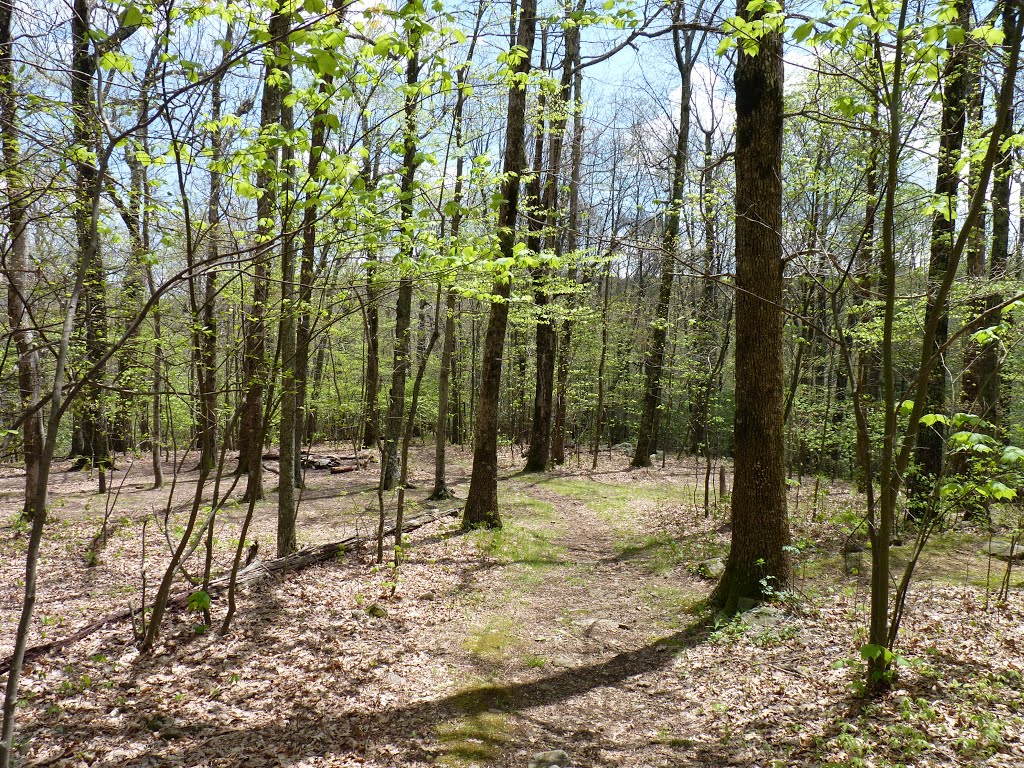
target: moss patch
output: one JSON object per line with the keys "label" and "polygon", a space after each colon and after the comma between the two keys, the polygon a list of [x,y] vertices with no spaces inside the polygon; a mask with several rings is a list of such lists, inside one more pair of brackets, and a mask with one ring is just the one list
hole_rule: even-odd
{"label": "moss patch", "polygon": [[522,642],[517,633],[516,625],[510,617],[494,615],[474,629],[464,643],[465,649],[483,661],[493,664],[499,664],[509,660],[517,648],[521,646]]}
{"label": "moss patch", "polygon": [[438,725],[436,733],[441,752],[437,764],[446,766],[495,765],[510,741],[508,730],[508,717],[503,713],[484,710],[476,712]]}

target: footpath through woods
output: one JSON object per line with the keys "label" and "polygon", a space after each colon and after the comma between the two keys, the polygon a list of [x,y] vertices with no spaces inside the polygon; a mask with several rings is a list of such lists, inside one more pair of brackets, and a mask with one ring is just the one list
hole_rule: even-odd
{"label": "footpath through woods", "polygon": [[[865,765],[1020,765],[1024,760],[1024,684],[1021,679],[1022,626],[1017,612],[982,611],[984,567],[974,541],[948,540],[941,554],[946,567],[925,563],[926,581],[913,596],[904,649],[914,661],[889,697],[871,702],[856,692],[866,601],[864,576],[841,551],[850,534],[841,491],[791,497],[798,579],[795,598],[724,621],[700,609],[729,540],[725,503],[704,516],[700,469],[690,461],[629,473],[626,456],[605,457],[596,473],[577,468],[526,476],[505,452],[502,531],[462,534],[449,518],[412,533],[401,572],[374,567],[368,550],[254,586],[242,595],[235,627],[227,638],[195,631],[196,615],[175,611],[155,653],[140,657],[125,626],[109,627],[27,669],[19,734],[25,765],[146,766],[527,766],[536,753],[563,749],[574,766]],[[121,517],[97,565],[84,565],[79,555],[96,527],[70,488],[66,507],[56,509],[47,583],[63,582],[68,600],[43,604],[37,638],[69,634],[84,621],[90,594],[94,617],[119,607],[101,582],[138,573],[132,545],[146,512],[141,495],[124,494]],[[307,544],[337,540],[348,530],[371,531],[372,468],[364,472],[311,478],[310,505],[298,522]],[[3,529],[4,578],[15,572],[18,533]],[[0,606],[5,644],[12,626],[16,589],[8,582]],[[429,467],[424,456],[421,487],[410,494],[424,510]],[[363,515],[348,516],[347,498]]]}

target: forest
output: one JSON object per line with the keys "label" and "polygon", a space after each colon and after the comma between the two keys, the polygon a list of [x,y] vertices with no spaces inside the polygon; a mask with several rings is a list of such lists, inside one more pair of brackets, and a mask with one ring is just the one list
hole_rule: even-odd
{"label": "forest", "polygon": [[1020,0],[715,0],[64,0],[52,3],[0,0],[0,335],[0,678],[4,683],[0,768],[55,766],[694,766],[1016,766],[1024,764],[1024,405],[1024,77],[1020,76],[1024,7]]}

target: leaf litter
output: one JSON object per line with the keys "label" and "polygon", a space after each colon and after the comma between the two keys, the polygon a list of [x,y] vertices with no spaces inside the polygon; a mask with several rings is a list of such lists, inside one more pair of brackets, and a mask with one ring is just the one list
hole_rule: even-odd
{"label": "leaf litter", "polygon": [[[914,584],[898,651],[910,661],[891,693],[874,701],[860,694],[858,651],[866,621],[867,587],[863,574],[846,575],[840,565],[843,532],[818,511],[793,513],[794,541],[803,541],[794,601],[770,612],[724,620],[699,608],[714,582],[700,577],[697,564],[728,549],[727,510],[703,511],[693,461],[667,462],[664,469],[625,472],[620,457],[603,458],[597,472],[569,467],[542,475],[516,475],[519,462],[503,453],[503,532],[460,534],[450,519],[411,533],[402,570],[374,566],[369,548],[245,590],[230,635],[196,634],[196,614],[172,612],[156,650],[141,656],[125,623],[111,626],[31,664],[25,671],[18,725],[19,758],[25,766],[525,766],[534,752],[564,748],[576,766],[1024,765],[1023,636],[1019,590],[1001,610],[984,610],[986,591],[958,573]],[[168,554],[154,535],[167,492],[149,490],[146,474],[133,464],[108,524],[108,540],[93,565],[82,557],[108,510],[87,474],[56,475],[54,515],[46,536],[33,642],[64,636],[100,616],[140,601],[142,567],[151,591]],[[333,541],[354,530],[370,536],[375,519],[372,468],[344,475],[310,474],[298,526],[302,545]],[[24,534],[11,524],[0,531],[0,651],[9,653],[18,612]],[[264,552],[272,550],[275,498],[271,493],[258,508],[254,530]],[[426,507],[431,468],[426,447],[416,454],[412,501]],[[224,567],[243,509],[224,510],[216,555]],[[464,497],[470,456],[454,450],[455,490]],[[0,492],[12,499],[20,481],[17,471],[3,470]],[[147,562],[141,566],[141,522],[150,519]],[[187,473],[175,501],[188,498]]]}

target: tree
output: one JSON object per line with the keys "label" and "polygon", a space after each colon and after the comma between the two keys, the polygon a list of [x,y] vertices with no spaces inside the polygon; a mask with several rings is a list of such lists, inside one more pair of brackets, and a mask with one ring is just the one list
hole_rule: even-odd
{"label": "tree", "polygon": [[[539,268],[534,271],[536,285],[535,302],[539,315],[536,328],[536,380],[533,419],[531,423],[530,449],[527,458],[526,471],[545,471],[550,460],[564,461],[564,414],[559,426],[562,442],[552,441],[552,419],[558,414],[554,407],[557,333],[555,319],[548,308],[551,273],[549,269]],[[555,116],[551,122],[548,155],[548,171],[544,186],[540,209],[535,215],[543,217],[552,256],[556,264],[562,259],[566,235],[556,227],[559,213],[559,193],[563,147],[570,112],[576,112],[579,105],[573,105],[571,98],[576,72],[579,67],[580,30],[578,25],[566,23],[562,71],[555,106]],[[569,341],[563,336],[562,360],[567,363]],[[567,21],[574,11],[571,3],[566,3],[564,13]],[[582,12],[584,5],[580,1],[574,12]],[[577,223],[570,220],[567,227],[571,231]]]}
{"label": "tree", "polygon": [[[937,355],[930,377],[928,389],[928,411],[935,413],[946,413],[946,367],[942,360],[948,333],[948,298],[945,305],[937,303],[939,290],[950,268],[950,257],[956,232],[956,213],[958,206],[959,162],[967,121],[969,48],[965,41],[952,46],[943,80],[941,128],[935,187],[936,209],[932,221],[928,278],[929,286],[925,323],[929,324],[934,318],[936,327],[933,350]],[[923,431],[919,437],[915,454],[916,472],[908,489],[913,502],[912,509],[915,515],[924,516],[923,510],[931,504],[935,484],[942,473],[945,434],[941,423],[937,422]],[[966,35],[972,4],[971,0],[959,0],[955,5],[959,25]]]}
{"label": "tree", "polygon": [[669,322],[669,310],[679,245],[680,218],[685,188],[690,130],[690,115],[693,67],[706,35],[695,30],[682,31],[681,26],[685,19],[685,6],[682,1],[675,5],[672,30],[674,58],[680,78],[680,92],[679,121],[673,155],[670,194],[663,230],[661,271],[655,315],[650,324],[647,356],[644,363],[644,385],[641,417],[632,466],[637,467],[651,466],[650,455],[656,450],[661,407],[662,379]]}
{"label": "tree", "polygon": [[91,6],[88,0],[75,0],[72,11],[71,39],[72,43],[71,100],[74,123],[74,140],[76,148],[75,219],[78,250],[89,259],[79,327],[83,329],[86,365],[100,367],[100,376],[90,380],[85,390],[80,412],[82,451],[78,464],[78,468],[93,467],[99,469],[99,491],[106,491],[106,468],[110,460],[105,409],[101,389],[104,367],[101,363],[107,345],[106,278],[100,247],[92,228],[91,202],[97,197],[98,174],[92,159],[96,144],[96,127],[92,93],[97,57],[91,47]]}
{"label": "tree", "polygon": [[[736,262],[735,347],[736,380],[734,430],[735,454],[731,512],[732,542],[724,573],[710,600],[731,614],[740,608],[742,599],[760,600],[788,587],[790,578],[789,541],[784,463],[782,323],[782,196],[783,80],[782,33],[769,27],[769,31],[755,40],[743,39],[738,50],[734,78],[736,117],[736,186],[735,253]],[[745,3],[739,2],[737,16],[746,21],[764,20],[765,13],[748,14]]]}
{"label": "tree", "polygon": [[[479,402],[474,439],[474,454],[470,486],[462,522],[463,529],[501,527],[497,495],[497,468],[498,406],[502,371],[503,351],[509,311],[508,299],[511,293],[511,274],[499,274],[492,290],[493,297],[484,338],[479,389]],[[525,144],[526,120],[526,76],[530,70],[535,35],[537,6],[535,0],[523,0],[519,10],[519,18],[508,99],[502,194],[498,215],[498,254],[505,264],[510,264],[515,256],[516,232],[520,179],[526,169]]]}
{"label": "tree", "polygon": [[396,306],[392,378],[381,461],[381,488],[386,491],[394,488],[401,474],[399,446],[404,430],[404,418],[406,406],[406,382],[411,365],[411,315],[413,292],[412,264],[415,260],[415,243],[413,223],[416,171],[421,161],[418,149],[417,110],[419,102],[420,42],[424,31],[419,25],[425,22],[415,17],[416,3],[406,4],[403,14],[409,35],[406,56],[406,77],[404,93],[402,145],[403,153],[399,195],[400,216],[398,241],[399,245],[395,260],[400,273]]}
{"label": "tree", "polygon": [[33,266],[28,247],[28,213],[27,190],[20,170],[21,154],[18,132],[17,92],[14,78],[12,22],[14,14],[14,0],[0,0],[0,139],[2,143],[3,177],[6,187],[6,222],[10,245],[3,261],[3,273],[8,285],[7,311],[18,358],[18,383],[20,403],[24,415],[22,420],[23,450],[26,473],[25,492],[22,513],[30,521],[35,513],[35,500],[38,494],[40,454],[43,447],[42,423],[40,418],[41,374],[33,324],[29,311],[29,299],[32,289]]}
{"label": "tree", "polygon": [[302,422],[298,408],[297,328],[295,240],[290,222],[293,194],[291,174],[297,171],[291,139],[295,128],[294,107],[291,99],[293,74],[290,49],[281,68],[286,90],[280,107],[281,129],[286,138],[281,152],[281,167],[283,177],[279,194],[281,199],[281,312],[279,328],[279,340],[281,364],[281,415],[279,427],[279,470],[277,540],[277,554],[280,558],[297,550],[295,485],[298,475],[297,442]]}
{"label": "tree", "polygon": [[261,139],[263,144],[255,181],[258,196],[256,210],[257,220],[252,260],[253,270],[252,298],[244,323],[243,377],[245,385],[245,402],[241,420],[239,441],[240,445],[239,473],[247,473],[246,498],[262,499],[264,494],[262,460],[265,431],[265,395],[269,380],[269,363],[267,359],[267,330],[266,317],[270,286],[270,265],[273,242],[275,238],[274,219],[281,147],[275,137],[278,130],[283,97],[283,74],[278,67],[281,48],[289,26],[288,12],[279,8],[271,14],[268,27],[270,42],[266,50],[260,118]]}
{"label": "tree", "polygon": [[[455,351],[457,289],[452,285],[445,293],[443,342],[438,378],[438,414],[435,429],[435,476],[431,499],[438,500],[452,498],[453,494],[446,484],[446,451],[449,429],[449,402],[451,398],[450,384]],[[464,130],[463,119],[468,90],[468,79],[484,14],[484,4],[482,0],[477,7],[474,30],[464,64],[457,73],[456,100],[453,112],[453,145],[456,156],[455,180],[452,197],[452,211],[450,233],[453,248],[458,248],[463,216],[465,174]]]}

